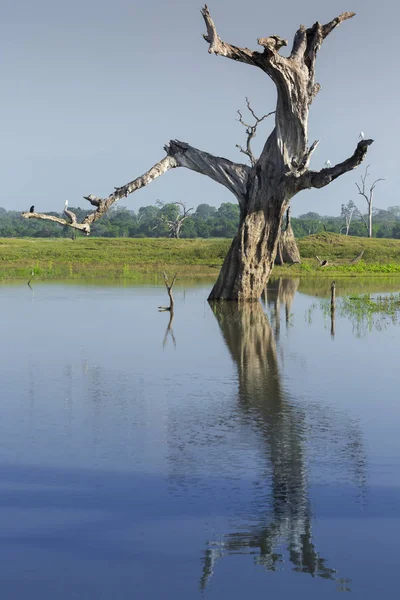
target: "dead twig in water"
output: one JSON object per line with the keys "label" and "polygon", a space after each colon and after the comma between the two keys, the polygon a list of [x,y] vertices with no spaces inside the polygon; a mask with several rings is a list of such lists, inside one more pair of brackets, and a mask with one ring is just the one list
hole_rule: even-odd
{"label": "dead twig in water", "polygon": [[163,275],[165,284],[168,294],[170,300],[170,304],[169,307],[163,306],[159,306],[158,308],[160,312],[169,311],[173,312],[174,304],[174,299],[172,293],[172,289],[176,279],[177,275],[177,272],[174,276],[170,285],[168,279],[168,278],[165,272],[163,272]]}

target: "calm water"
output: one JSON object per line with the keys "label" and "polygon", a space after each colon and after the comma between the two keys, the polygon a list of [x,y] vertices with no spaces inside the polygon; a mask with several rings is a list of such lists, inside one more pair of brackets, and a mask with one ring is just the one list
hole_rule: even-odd
{"label": "calm water", "polygon": [[[176,311],[168,330],[169,313],[157,313],[157,306],[166,303],[165,288],[156,286],[116,287],[35,284],[33,292],[25,285],[0,285],[1,343],[0,484],[0,544],[1,594],[3,599],[78,599],[121,598],[155,599],[332,598],[344,590],[361,599],[396,598],[400,543],[400,408],[399,379],[400,327],[364,324],[337,312],[333,339],[329,320],[316,299],[328,294],[330,282],[272,281],[263,304],[249,305],[240,311],[231,304],[212,310],[205,300],[210,286],[176,287]],[[348,290],[400,289],[378,280],[370,284],[345,282]]]}

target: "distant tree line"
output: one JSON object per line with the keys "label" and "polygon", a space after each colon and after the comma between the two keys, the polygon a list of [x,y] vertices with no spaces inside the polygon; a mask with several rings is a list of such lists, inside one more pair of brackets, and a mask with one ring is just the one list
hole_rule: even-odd
{"label": "distant tree line", "polygon": [[[159,202],[155,205],[142,207],[135,211],[122,207],[115,208],[92,226],[92,236],[103,237],[171,237],[171,228],[170,223],[177,219],[182,212],[180,206],[174,203],[163,204]],[[202,238],[217,237],[232,238],[237,231],[239,220],[239,206],[233,203],[222,203],[219,208],[203,203],[188,215],[182,224],[179,234],[182,238]],[[365,217],[357,210],[351,201],[346,205],[342,205],[341,216],[323,216],[311,211],[292,219],[292,226],[297,239],[305,236],[325,231],[364,237],[368,235]],[[0,208],[0,237],[71,237],[71,229],[67,227],[63,228],[54,223],[38,220],[26,220],[21,217],[21,213]],[[400,239],[400,206],[392,206],[385,210],[373,209],[373,237]],[[72,208],[80,222],[89,211],[78,208]],[[59,216],[59,212],[48,213]]]}
{"label": "distant tree line", "polygon": [[[311,212],[301,215],[297,218],[292,218],[292,225],[296,239],[323,231],[338,233],[351,236],[368,237],[369,232],[367,215],[362,214],[354,203],[350,200],[346,205],[342,204],[341,215],[337,217],[333,216],[323,216],[315,212]],[[374,208],[372,211],[372,237],[400,239],[400,206],[390,206],[386,210]]]}

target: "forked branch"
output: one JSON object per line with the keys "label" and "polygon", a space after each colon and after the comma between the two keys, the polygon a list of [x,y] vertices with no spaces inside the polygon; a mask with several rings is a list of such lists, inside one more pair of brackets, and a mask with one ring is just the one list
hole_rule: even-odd
{"label": "forked branch", "polygon": [[169,311],[173,312],[174,306],[174,299],[172,293],[172,289],[176,279],[177,275],[178,274],[175,274],[172,280],[171,284],[169,284],[169,281],[167,276],[165,272],[163,272],[163,275],[165,284],[170,301],[170,305],[168,307],[162,306],[158,307],[160,312]]}
{"label": "forked branch", "polygon": [[292,51],[289,60],[305,65],[308,70],[308,86],[309,104],[313,99],[320,89],[320,85],[314,81],[315,75],[315,66],[317,54],[323,42],[330,33],[339,25],[344,21],[355,16],[355,12],[344,12],[328,23],[324,25],[317,22],[310,28],[306,29],[302,24],[294,36]]}
{"label": "forked branch", "polygon": [[258,66],[257,61],[261,55],[259,53],[252,51],[247,48],[242,48],[223,42],[218,34],[214,23],[209,12],[207,4],[200,10],[206,24],[207,34],[203,34],[204,39],[209,43],[209,54],[216,54],[222,56],[248,64]]}
{"label": "forked branch", "polygon": [[264,115],[260,118],[257,116],[251,106],[250,102],[246,96],[246,103],[248,109],[255,121],[253,125],[246,123],[243,119],[242,113],[239,109],[237,112],[239,116],[238,121],[244,126],[246,127],[247,140],[246,141],[246,149],[243,149],[241,145],[237,144],[236,146],[240,151],[248,157],[252,166],[256,166],[257,160],[252,152],[251,143],[256,135],[259,124],[265,119],[275,113],[275,111],[272,111]]}
{"label": "forked branch", "polygon": [[200,10],[206,24],[207,34],[203,34],[204,39],[209,43],[209,53],[226,57],[231,59],[258,67],[270,74],[274,71],[279,63],[286,60],[278,54],[280,48],[287,45],[287,41],[276,35],[264,38],[260,38],[256,41],[265,49],[262,53],[245,48],[242,48],[222,41],[217,32],[216,27],[208,9],[207,4]]}
{"label": "forked branch", "polygon": [[369,164],[365,170],[365,174],[360,176],[361,181],[361,185],[356,182],[356,186],[360,195],[363,196],[369,207],[372,203],[374,190],[378,182],[384,181],[384,178],[379,178],[373,182],[367,191],[366,182],[367,178],[369,175]]}
{"label": "forked branch", "polygon": [[[186,203],[179,201],[172,203],[177,206],[181,207],[183,212],[178,214],[175,219],[169,219],[164,215],[161,216],[161,222],[165,224],[168,228],[169,233],[169,237],[173,237],[179,239],[182,226],[184,222],[190,215],[189,213],[195,209],[191,208],[186,208]],[[161,207],[164,204],[160,203]]]}

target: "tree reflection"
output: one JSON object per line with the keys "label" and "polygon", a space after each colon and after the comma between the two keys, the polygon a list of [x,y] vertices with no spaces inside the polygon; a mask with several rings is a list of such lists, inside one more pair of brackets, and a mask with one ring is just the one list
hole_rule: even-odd
{"label": "tree reflection", "polygon": [[166,345],[168,340],[169,335],[172,339],[174,347],[176,348],[176,341],[174,333],[172,327],[172,325],[174,317],[174,311],[172,308],[169,312],[169,320],[165,333],[163,341],[163,347],[164,349]]}
{"label": "tree reflection", "polygon": [[272,279],[268,284],[262,296],[263,305],[268,305],[271,317],[271,323],[275,336],[277,342],[279,338],[281,319],[281,309],[283,304],[285,312],[285,322],[288,327],[290,323],[291,307],[295,295],[300,285],[300,278],[291,278],[289,279],[280,278],[276,279]]}
{"label": "tree reflection", "polygon": [[[267,317],[260,303],[249,303],[239,306],[235,303],[224,302],[211,305],[226,345],[238,369],[238,401],[242,412],[248,415],[261,434],[267,464],[270,468],[270,500],[265,502],[265,511],[263,517],[243,531],[235,531],[225,535],[221,541],[209,545],[203,560],[203,571],[200,584],[202,588],[206,587],[218,559],[227,554],[256,553],[255,562],[270,570],[276,570],[286,553],[295,570],[328,579],[337,579],[335,570],[326,564],[326,560],[320,556],[313,541],[310,499],[305,451],[306,431],[304,409],[291,402],[281,385],[275,338]],[[274,307],[274,330],[279,336],[280,306],[284,304],[287,318],[290,313],[290,306],[299,282],[295,280],[288,286],[281,280],[267,290],[267,302]]]}

